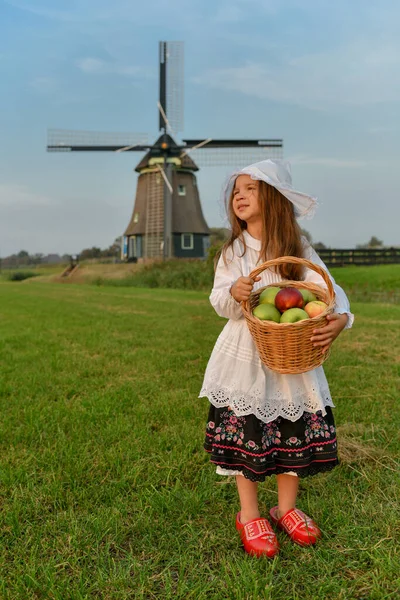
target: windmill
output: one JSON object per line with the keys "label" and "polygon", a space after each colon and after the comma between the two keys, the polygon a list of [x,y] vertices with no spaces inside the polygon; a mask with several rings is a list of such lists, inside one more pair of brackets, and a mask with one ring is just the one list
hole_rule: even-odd
{"label": "windmill", "polygon": [[123,257],[128,260],[180,257],[204,257],[208,248],[210,232],[202,212],[195,173],[199,170],[199,166],[237,166],[271,157],[280,158],[282,154],[283,141],[279,139],[184,139],[179,144],[175,139],[183,129],[183,42],[164,42],[159,42],[159,99],[158,106],[160,135],[153,144],[136,134],[111,134],[62,130],[49,130],[47,150],[51,152],[87,151],[146,152],[135,169],[139,174],[135,202],[131,218],[124,234]]}

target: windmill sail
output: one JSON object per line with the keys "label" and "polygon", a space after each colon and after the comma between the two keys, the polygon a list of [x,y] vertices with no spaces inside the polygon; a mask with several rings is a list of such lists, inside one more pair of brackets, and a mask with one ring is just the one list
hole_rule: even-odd
{"label": "windmill sail", "polygon": [[95,150],[102,151],[117,151],[129,149],[139,151],[145,150],[149,147],[148,138],[148,134],[120,132],[104,132],[73,130],[58,129],[48,129],[47,152],[91,151]]}
{"label": "windmill sail", "polygon": [[183,257],[193,258],[206,256],[210,232],[203,215],[196,178],[199,166],[239,166],[267,158],[282,158],[283,143],[281,139],[187,139],[177,143],[174,139],[177,133],[183,131],[183,42],[164,42],[159,43],[159,127],[162,133],[154,143],[149,144],[146,136],[140,134],[87,132],[63,130],[49,130],[47,150],[51,152],[94,151],[143,152],[144,156],[135,169],[139,174],[135,201],[132,216],[124,234],[124,257],[128,259]]}
{"label": "windmill sail", "polygon": [[183,42],[176,41],[174,42],[159,42],[159,55],[160,59],[159,72],[160,81],[159,100],[159,104],[162,108],[159,111],[159,129],[165,132],[169,129],[170,133],[176,134],[183,131],[183,117],[184,95],[183,78],[184,72],[183,49]]}

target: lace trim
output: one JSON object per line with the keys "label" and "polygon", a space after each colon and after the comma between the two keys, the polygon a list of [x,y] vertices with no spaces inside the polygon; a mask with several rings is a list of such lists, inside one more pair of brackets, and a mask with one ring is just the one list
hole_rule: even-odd
{"label": "lace trim", "polygon": [[[308,468],[302,469],[297,473],[298,477],[303,478],[310,476],[314,476],[318,474],[330,471],[340,464],[338,460],[316,465],[311,464]],[[268,474],[257,474],[247,469],[243,466],[244,467],[240,466],[236,469],[241,472],[244,477],[254,482],[262,482],[272,475],[287,474],[288,470],[284,468],[278,467],[272,472]]]}
{"label": "lace trim", "polygon": [[199,397],[207,397],[211,404],[218,408],[230,406],[237,416],[244,416],[250,414],[254,414],[257,418],[266,423],[282,417],[293,422],[297,421],[301,417],[304,412],[316,413],[320,409],[325,417],[326,413],[325,406],[334,407],[330,394],[329,389],[324,390],[320,390],[321,397],[316,397],[310,394],[305,393],[296,395],[296,397],[291,399],[283,398],[281,392],[276,392],[273,397],[266,399],[262,399],[262,394],[260,389],[253,389],[253,395],[245,394],[236,388],[212,388],[203,387],[200,392]]}
{"label": "lace trim", "polygon": [[[244,476],[243,471],[244,470],[240,470],[234,469],[236,470],[228,469],[224,468],[219,465],[217,465],[216,472],[216,474],[223,476],[233,476],[240,475]],[[285,471],[285,474],[290,475],[297,477],[298,475],[299,474],[292,471]]]}

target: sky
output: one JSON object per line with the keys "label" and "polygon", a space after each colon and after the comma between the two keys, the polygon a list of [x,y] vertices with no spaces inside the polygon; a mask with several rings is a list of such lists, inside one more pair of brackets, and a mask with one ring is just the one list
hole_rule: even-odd
{"label": "sky", "polygon": [[[0,257],[23,250],[33,253],[76,253],[91,246],[108,247],[126,228],[133,209],[137,177],[134,168],[143,155],[135,153],[46,153],[47,129],[52,128],[146,134],[151,143],[158,137],[158,41],[184,41],[185,80],[184,129],[176,138],[284,138],[284,158],[291,162],[294,188],[318,197],[320,205],[314,219],[299,222],[317,240],[335,248],[353,247],[376,236],[387,245],[400,245],[399,151],[400,105],[400,3],[395,0],[251,0],[78,0],[0,0],[0,243]],[[204,167],[199,171],[198,182],[204,215],[210,227],[226,226],[220,199],[221,185],[232,167]]]}

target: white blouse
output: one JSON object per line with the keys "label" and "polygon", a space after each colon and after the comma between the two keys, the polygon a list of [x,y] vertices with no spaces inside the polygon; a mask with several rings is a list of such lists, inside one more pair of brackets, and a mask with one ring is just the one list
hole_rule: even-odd
{"label": "white blouse", "polygon": [[[260,242],[245,231],[246,252],[243,256],[243,244],[238,238],[226,254],[227,265],[221,256],[215,272],[214,284],[210,297],[210,302],[219,316],[229,319],[217,340],[208,363],[199,397],[206,396],[215,407],[230,406],[237,416],[253,414],[264,422],[270,422],[280,416],[293,422],[300,418],[305,411],[314,413],[320,411],[325,415],[325,406],[334,407],[325,374],[322,366],[302,374],[280,374],[271,370],[262,363],[242,312],[241,305],[230,295],[230,288],[239,277],[248,275],[259,264]],[[348,314],[347,329],[352,326],[354,320],[346,294],[330,275],[336,296],[335,312]],[[261,280],[255,283],[254,289],[281,281],[280,275],[269,269],[261,273]],[[302,238],[304,249],[304,257],[328,271],[326,266],[305,238]],[[318,284],[326,288],[326,284],[320,275],[313,270],[305,269],[304,280]]]}

